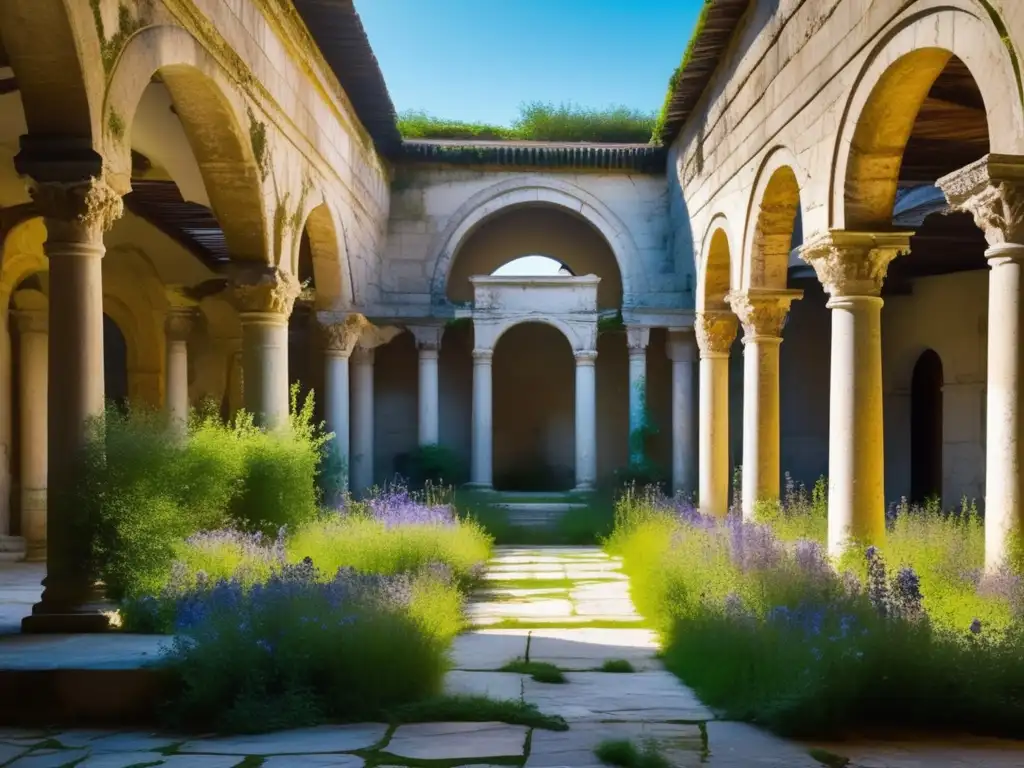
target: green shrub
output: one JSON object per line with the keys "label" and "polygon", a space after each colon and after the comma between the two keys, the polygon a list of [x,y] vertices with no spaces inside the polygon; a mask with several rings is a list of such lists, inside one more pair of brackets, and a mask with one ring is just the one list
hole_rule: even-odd
{"label": "green shrub", "polygon": [[245,474],[241,493],[236,497],[232,506],[233,517],[241,522],[245,527],[272,535],[282,527],[291,529],[315,518],[319,511],[317,484],[318,471],[324,448],[330,437],[312,422],[313,397],[311,392],[299,408],[297,384],[291,390],[291,411],[289,428],[270,431],[260,430],[253,425],[251,416],[244,414],[236,418],[234,429],[243,447]]}
{"label": "green shrub", "polygon": [[457,454],[449,448],[436,444],[419,446],[410,452],[400,455],[396,460],[396,471],[408,484],[411,489],[420,490],[433,486],[460,485],[468,480],[465,464]]}
{"label": "green shrub", "polygon": [[178,635],[168,661],[176,686],[166,715],[169,725],[238,732],[253,732],[310,725],[329,720],[373,719],[383,717],[389,709],[438,695],[448,663],[447,646],[461,627],[461,599],[455,586],[433,576],[374,578],[343,571],[325,583],[310,562],[284,569],[259,589],[246,591],[238,582],[223,582],[179,602]]}
{"label": "green shrub", "polygon": [[570,104],[557,105],[532,102],[520,105],[518,116],[511,127],[439,119],[421,111],[407,111],[400,114],[398,122],[399,129],[405,139],[451,139],[496,141],[515,140],[618,143],[648,143],[655,125],[655,116],[618,105],[604,109],[589,109]]}
{"label": "green shrub", "polygon": [[1024,627],[1013,619],[1011,597],[1020,597],[1018,578],[1003,576],[1017,593],[979,592],[977,579],[983,556],[983,527],[972,512],[950,515],[907,508],[895,509],[883,547],[852,551],[835,570],[818,541],[788,541],[774,532],[775,525],[785,534],[821,531],[822,487],[796,505],[767,511],[768,524],[702,518],[686,501],[662,499],[653,493],[626,493],[620,501],[609,548],[623,557],[637,609],[655,624],[663,640],[665,665],[689,684],[704,701],[731,718],[755,721],[789,736],[833,737],[860,727],[947,728],[1018,737],[1024,734],[1024,642]]}

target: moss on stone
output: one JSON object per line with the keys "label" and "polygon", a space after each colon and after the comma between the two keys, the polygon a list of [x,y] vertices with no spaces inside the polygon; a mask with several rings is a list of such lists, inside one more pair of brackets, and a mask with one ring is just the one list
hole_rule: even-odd
{"label": "moss on stone", "polygon": [[257,119],[251,107],[246,107],[249,120],[249,136],[255,160],[260,172],[261,180],[265,181],[269,172],[269,149],[267,138],[266,124]]}
{"label": "moss on stone", "polygon": [[682,75],[693,56],[696,44],[704,29],[709,11],[715,0],[705,0],[697,19],[694,29],[678,67],[673,71],[669,79],[667,91],[661,108],[655,121],[651,136],[651,143],[660,144],[662,135],[677,85]]}
{"label": "moss on stone", "polygon": [[107,39],[102,16],[101,0],[90,0],[90,6],[92,11],[101,50],[101,57],[105,72],[109,76],[120,54],[130,37],[140,30],[145,24],[142,20],[134,16],[130,7],[122,1],[118,7],[118,14],[117,27],[113,35]]}

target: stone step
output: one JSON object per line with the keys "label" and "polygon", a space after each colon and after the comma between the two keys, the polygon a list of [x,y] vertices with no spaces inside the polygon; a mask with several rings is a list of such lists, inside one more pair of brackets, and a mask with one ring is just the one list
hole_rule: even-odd
{"label": "stone step", "polygon": [[572,509],[586,508],[586,504],[566,502],[496,502],[490,506],[504,510],[508,516],[509,524],[518,527],[548,527],[556,524],[559,519]]}

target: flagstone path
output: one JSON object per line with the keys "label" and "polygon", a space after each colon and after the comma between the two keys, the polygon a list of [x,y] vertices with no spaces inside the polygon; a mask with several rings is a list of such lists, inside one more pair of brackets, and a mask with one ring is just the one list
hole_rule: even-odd
{"label": "flagstone path", "polygon": [[[721,721],[658,662],[654,637],[635,612],[619,562],[595,548],[499,548],[489,567],[486,586],[468,608],[474,629],[456,639],[453,650],[453,668],[446,681],[447,692],[529,701],[546,714],[562,716],[570,726],[566,732],[496,723],[425,723],[392,727],[382,724],[328,726],[252,736],[203,737],[133,732],[89,731],[50,732],[0,728],[0,768],[141,768],[148,765],[169,768],[352,768],[487,766],[518,766],[522,768],[598,768],[594,747],[606,740],[654,741],[673,766],[723,768],[821,768],[823,763],[811,756],[811,746],[786,742],[747,725]],[[1024,765],[1024,753],[1006,741],[942,744],[823,745],[836,765],[862,768],[965,767],[1007,768]],[[551,663],[565,672],[565,684],[541,683],[526,674],[500,671],[511,661]],[[607,661],[628,662],[634,673],[601,671]]]}

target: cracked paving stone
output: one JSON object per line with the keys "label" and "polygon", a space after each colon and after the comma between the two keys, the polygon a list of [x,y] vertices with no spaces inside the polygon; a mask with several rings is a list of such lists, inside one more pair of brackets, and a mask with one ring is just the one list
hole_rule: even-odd
{"label": "cracked paving stone", "polygon": [[700,765],[703,749],[703,739],[699,726],[693,725],[647,722],[626,723],[575,723],[568,732],[555,732],[535,730],[531,739],[531,752],[524,768],[579,768],[592,765],[601,765],[593,750],[602,742],[608,740],[631,740],[638,743],[651,738],[658,743],[660,750],[675,768],[687,768]]}
{"label": "cracked paving stone", "polygon": [[85,749],[64,749],[60,750],[40,750],[17,759],[4,768],[61,768],[89,755],[89,751]]}
{"label": "cracked paving stone", "polygon": [[524,754],[525,739],[528,728],[500,723],[464,723],[427,723],[404,725],[398,728],[383,751],[389,754],[411,759],[432,760],[462,760],[520,756]]}
{"label": "cracked paving stone", "polygon": [[338,755],[322,754],[320,755],[292,755],[267,758],[260,768],[362,768],[364,761],[359,757],[352,755]]}
{"label": "cracked paving stone", "polygon": [[164,761],[166,756],[158,752],[123,751],[125,752],[115,752],[95,753],[80,763],[76,764],[75,768],[125,768],[142,764],[150,764]]}
{"label": "cracked paving stone", "polygon": [[380,743],[387,731],[387,725],[371,724],[324,726],[248,736],[220,737],[190,741],[179,748],[178,753],[198,753],[264,756],[268,755],[301,754],[344,752],[368,748]]}

